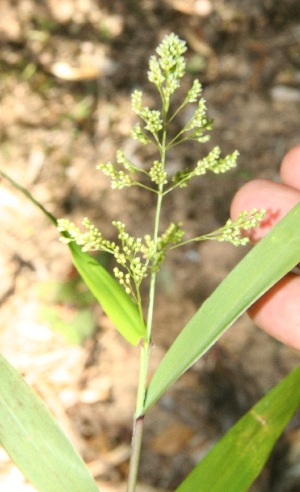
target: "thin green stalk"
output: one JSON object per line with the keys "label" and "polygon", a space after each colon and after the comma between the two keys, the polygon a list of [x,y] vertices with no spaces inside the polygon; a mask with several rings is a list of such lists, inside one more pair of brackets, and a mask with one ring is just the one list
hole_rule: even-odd
{"label": "thin green stalk", "polygon": [[[140,458],[143,431],[144,411],[144,406],[147,384],[147,380],[151,343],[151,336],[153,320],[155,293],[157,271],[154,264],[151,274],[149,290],[149,303],[148,307],[145,339],[141,348],[139,378],[134,426],[132,438],[132,448],[127,487],[127,492],[135,492]],[[163,185],[160,185],[158,193],[154,225],[153,239],[156,245],[158,240],[160,217],[163,198]],[[165,163],[166,143],[166,126],[162,135],[161,155],[162,162]]]}
{"label": "thin green stalk", "polygon": [[144,416],[143,416],[136,419],[134,423],[134,428],[132,442],[132,451],[130,463],[129,473],[127,487],[127,492],[134,492],[136,488],[137,477],[139,465],[140,454],[143,432]]}
{"label": "thin green stalk", "polygon": [[[140,366],[135,419],[132,440],[132,450],[129,471],[127,488],[127,492],[135,492],[140,457],[143,429],[144,409],[144,405],[147,383],[147,378],[149,361],[151,344],[151,335],[153,319],[155,292],[156,276],[157,272],[154,268],[151,275],[149,291],[149,303],[147,317],[147,329],[145,339],[141,348],[140,361]],[[154,232],[154,237],[155,243],[157,243],[159,226],[159,222],[162,202],[162,192],[158,196],[155,219]]]}

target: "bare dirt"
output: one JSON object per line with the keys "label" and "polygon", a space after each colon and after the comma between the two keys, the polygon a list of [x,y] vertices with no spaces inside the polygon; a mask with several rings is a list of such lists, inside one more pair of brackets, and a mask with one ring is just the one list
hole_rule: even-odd
{"label": "bare dirt", "polygon": [[[155,94],[146,79],[148,59],[164,35],[172,30],[189,43],[187,85],[197,76],[203,84],[210,115],[216,122],[211,141],[202,147],[188,145],[170,157],[169,168],[171,173],[192,164],[217,143],[225,154],[237,149],[241,153],[236,171],[220,177],[208,176],[194,181],[187,189],[173,195],[166,203],[163,225],[182,220],[190,237],[215,229],[226,221],[234,192],[245,182],[256,177],[278,180],[280,162],[286,151],[299,142],[300,98],[300,7],[298,1],[146,0],[97,1],[93,0],[25,0],[21,2],[2,0],[0,6],[1,77],[0,82],[0,168],[25,187],[57,217],[66,216],[79,224],[84,215],[90,217],[108,237],[113,237],[112,219],[121,219],[133,234],[144,235],[153,213],[153,197],[134,189],[118,192],[111,190],[109,182],[95,167],[97,163],[113,159],[116,149],[121,146],[130,154],[149,160],[127,136],[136,118],[130,110],[130,94],[135,87],[143,87],[150,104],[155,103]],[[0,350],[24,375],[46,402],[85,459],[103,491],[125,491],[139,357],[138,349],[128,346],[115,331],[99,307],[87,295],[72,266],[68,250],[58,240],[58,233],[37,209],[3,179],[0,184],[1,227]],[[245,315],[148,413],[138,490],[174,490],[195,464],[232,424],[274,384],[299,362],[299,354],[278,343],[257,329]],[[229,245],[210,242],[191,246],[171,254],[161,272],[156,307],[152,371],[184,324],[246,251]],[[250,490],[260,492],[290,492],[300,490],[300,473],[296,466],[299,455],[299,415],[296,415],[263,473]],[[3,492],[33,490],[1,450],[0,457],[0,487]]]}

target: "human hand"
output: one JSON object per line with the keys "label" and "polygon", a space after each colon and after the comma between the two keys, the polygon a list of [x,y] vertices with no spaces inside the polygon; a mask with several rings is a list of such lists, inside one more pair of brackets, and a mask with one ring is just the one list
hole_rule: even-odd
{"label": "human hand", "polygon": [[[254,180],[246,184],[236,193],[231,206],[231,219],[236,219],[240,211],[256,208],[267,210],[267,216],[259,228],[249,231],[249,239],[255,243],[265,235],[272,226],[300,201],[300,145],[290,150],[283,159],[280,170],[280,174],[282,183],[277,183],[261,179]],[[251,307],[248,312],[253,321],[260,327],[278,340],[300,350],[300,276],[294,273],[289,273],[276,284],[257,301]]]}

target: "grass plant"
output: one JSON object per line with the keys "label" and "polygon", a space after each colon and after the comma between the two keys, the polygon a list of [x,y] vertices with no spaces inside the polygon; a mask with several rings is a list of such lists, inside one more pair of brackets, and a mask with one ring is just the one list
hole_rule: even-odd
{"label": "grass plant", "polygon": [[[172,175],[168,173],[169,150],[192,141],[201,144],[209,141],[213,123],[208,117],[200,82],[196,78],[176,108],[174,95],[178,90],[186,68],[186,43],[172,32],[162,40],[149,62],[148,80],[156,87],[159,103],[155,109],[144,106],[142,90],[135,90],[131,97],[131,106],[138,119],[130,135],[143,146],[150,146],[157,154],[151,163],[134,162],[121,148],[116,153],[115,162],[103,162],[96,167],[111,180],[112,188],[118,190],[135,186],[155,195],[156,203],[153,223],[148,233],[142,237],[132,235],[121,220],[117,219],[112,223],[117,231],[118,241],[106,239],[99,228],[86,217],[82,222],[83,230],[65,218],[57,220],[23,188],[2,172],[0,173],[40,208],[58,229],[62,242],[68,245],[75,265],[82,277],[122,336],[140,352],[140,368],[133,428],[132,451],[129,469],[127,492],[136,492],[145,414],[153,404],[198,358],[202,356],[253,302],[300,261],[300,234],[299,230],[300,206],[296,206],[235,268],[204,303],[182,330],[159,365],[148,386],[148,368],[152,345],[152,332],[157,276],[166,255],[172,250],[188,243],[209,240],[226,241],[236,246],[246,244],[248,240],[243,231],[258,226],[265,214],[265,210],[242,211],[236,221],[229,219],[220,229],[186,240],[183,224],[172,222],[162,231],[161,226],[165,197],[207,173],[222,174],[236,167],[238,151],[222,156],[220,146],[214,146],[205,157],[201,157],[195,164]],[[88,474],[83,464],[42,404],[3,357],[0,366],[0,441],[23,472],[41,492],[92,492],[97,490],[96,484]],[[300,371],[298,367],[253,408],[217,445],[176,490],[183,492],[203,492],[246,491],[258,474],[266,461],[278,436],[300,403]],[[112,276],[90,255],[90,251],[103,251],[114,256],[115,264]],[[193,109],[191,117],[177,133],[172,132],[172,122],[189,104]],[[149,289],[146,304],[142,302],[141,287],[147,276]],[[4,422],[10,421],[9,428]]]}

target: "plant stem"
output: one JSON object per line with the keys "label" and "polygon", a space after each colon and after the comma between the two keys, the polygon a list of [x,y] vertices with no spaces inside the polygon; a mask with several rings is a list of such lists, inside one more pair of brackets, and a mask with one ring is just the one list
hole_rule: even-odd
{"label": "plant stem", "polygon": [[144,416],[138,417],[135,421],[134,426],[132,442],[132,452],[131,456],[127,488],[127,492],[134,492],[136,487],[137,477],[139,465],[140,453],[142,440],[143,430]]}
{"label": "plant stem", "polygon": [[[147,385],[147,380],[151,343],[151,336],[153,320],[153,316],[157,270],[155,261],[152,266],[149,290],[149,300],[147,316],[146,333],[145,338],[141,347],[139,380],[138,384],[136,408],[134,426],[132,438],[132,448],[127,487],[127,492],[135,492],[136,488],[140,457],[143,431],[144,417],[144,407]],[[156,209],[154,223],[153,239],[156,249],[158,241],[161,210],[164,194],[163,192],[164,184],[158,185]],[[165,162],[167,145],[167,108],[165,104],[163,113],[164,123],[164,128],[162,134],[162,141],[158,146],[163,167],[165,166]]]}
{"label": "plant stem", "polygon": [[[135,492],[141,449],[143,431],[144,413],[144,405],[147,383],[147,378],[149,361],[151,344],[151,335],[153,319],[156,277],[157,272],[154,267],[151,275],[149,291],[149,303],[147,317],[147,329],[145,339],[141,347],[139,381],[138,385],[137,398],[134,426],[132,438],[132,449],[129,470],[127,489],[127,492]],[[156,245],[158,239],[159,221],[163,196],[161,190],[158,195],[153,236]]]}

